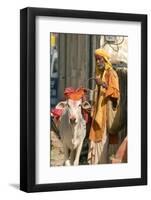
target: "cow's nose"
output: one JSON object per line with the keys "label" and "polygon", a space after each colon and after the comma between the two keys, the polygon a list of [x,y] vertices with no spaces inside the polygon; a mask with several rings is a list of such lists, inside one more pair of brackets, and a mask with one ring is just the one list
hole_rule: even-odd
{"label": "cow's nose", "polygon": [[76,122],[76,118],[75,117],[71,117],[70,119],[70,123],[73,124],[77,123]]}

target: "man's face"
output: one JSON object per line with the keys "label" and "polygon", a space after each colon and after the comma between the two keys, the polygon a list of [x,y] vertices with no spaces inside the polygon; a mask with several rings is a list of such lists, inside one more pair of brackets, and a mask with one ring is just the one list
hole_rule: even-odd
{"label": "man's face", "polygon": [[103,57],[101,56],[96,55],[95,57],[96,59],[96,63],[98,68],[101,69],[105,67],[105,62]]}

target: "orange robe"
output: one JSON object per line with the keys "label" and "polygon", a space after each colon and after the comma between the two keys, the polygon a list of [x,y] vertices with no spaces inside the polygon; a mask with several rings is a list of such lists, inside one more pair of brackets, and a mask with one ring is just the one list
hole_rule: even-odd
{"label": "orange robe", "polygon": [[[104,88],[101,86],[96,85],[96,94],[94,98],[94,104],[92,116],[92,123],[90,131],[89,139],[94,142],[98,142],[102,141],[103,136],[107,133],[107,120],[110,120],[108,119],[107,118],[107,103],[109,98],[112,97],[117,99],[118,100],[120,96],[119,87],[118,75],[114,69],[110,68],[110,69],[105,70],[102,72],[100,72],[99,77],[101,81],[106,83],[107,87],[108,88]],[[96,75],[98,75],[97,72]]]}

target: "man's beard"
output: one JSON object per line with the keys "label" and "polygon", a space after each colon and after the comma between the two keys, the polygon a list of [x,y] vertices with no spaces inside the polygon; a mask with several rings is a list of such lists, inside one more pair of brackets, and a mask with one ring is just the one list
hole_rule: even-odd
{"label": "man's beard", "polygon": [[97,64],[97,66],[99,70],[103,70],[105,67],[105,65],[103,64]]}

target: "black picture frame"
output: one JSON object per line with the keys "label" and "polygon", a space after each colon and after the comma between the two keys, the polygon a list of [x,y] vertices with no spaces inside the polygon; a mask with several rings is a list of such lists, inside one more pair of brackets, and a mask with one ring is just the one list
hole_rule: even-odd
{"label": "black picture frame", "polygon": [[[35,8],[29,7],[27,8],[21,9],[20,14],[20,190],[27,192],[40,192],[47,191],[70,190],[80,189],[101,188],[114,187],[143,185],[147,185],[147,15],[139,14],[116,13],[87,11],[79,10],[47,9],[49,8]],[[141,177],[137,178],[114,180],[106,180],[78,182],[62,183],[40,184],[36,184],[35,180],[36,172],[35,174],[36,169],[35,156],[36,152],[35,147],[35,143],[36,131],[35,127],[36,123],[35,118],[35,113],[36,109],[35,104],[36,100],[35,89],[36,76],[35,53],[35,20],[37,16],[47,16],[90,19],[115,20],[119,21],[140,22],[141,24],[141,92],[141,159]]]}

